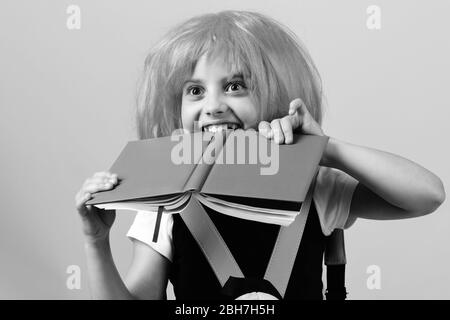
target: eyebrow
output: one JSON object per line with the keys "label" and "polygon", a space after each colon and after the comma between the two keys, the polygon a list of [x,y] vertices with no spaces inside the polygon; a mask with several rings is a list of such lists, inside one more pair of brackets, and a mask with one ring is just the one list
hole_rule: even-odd
{"label": "eyebrow", "polygon": [[[228,81],[229,81],[236,78],[243,80],[244,80],[244,77],[242,73],[237,73],[235,74],[234,74],[230,77],[225,77],[221,79],[221,82]],[[183,86],[187,85],[185,84],[190,82],[195,83],[202,83],[204,82],[200,79],[193,78],[186,80],[183,84]]]}

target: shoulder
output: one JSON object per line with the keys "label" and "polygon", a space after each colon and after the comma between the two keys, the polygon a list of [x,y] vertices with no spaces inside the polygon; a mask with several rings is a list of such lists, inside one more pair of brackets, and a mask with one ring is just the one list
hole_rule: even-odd
{"label": "shoulder", "polygon": [[325,235],[329,235],[335,228],[348,228],[354,221],[348,220],[352,197],[358,181],[344,172],[334,168],[324,167],[319,167],[319,171],[316,180],[316,184],[313,198],[319,218],[321,224],[322,230]]}
{"label": "shoulder", "polygon": [[127,233],[127,237],[138,240],[154,249],[169,260],[172,261],[173,251],[172,236],[173,222],[173,218],[171,214],[162,214],[161,220],[158,227],[157,224],[157,212],[138,211],[133,222],[133,223]]}

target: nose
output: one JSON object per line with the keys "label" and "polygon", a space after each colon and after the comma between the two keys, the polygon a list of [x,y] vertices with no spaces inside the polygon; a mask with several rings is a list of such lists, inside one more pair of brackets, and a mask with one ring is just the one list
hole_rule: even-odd
{"label": "nose", "polygon": [[217,95],[213,95],[209,96],[204,107],[204,111],[206,115],[214,117],[219,117],[225,114],[226,114],[229,109],[229,108],[227,104],[222,98]]}

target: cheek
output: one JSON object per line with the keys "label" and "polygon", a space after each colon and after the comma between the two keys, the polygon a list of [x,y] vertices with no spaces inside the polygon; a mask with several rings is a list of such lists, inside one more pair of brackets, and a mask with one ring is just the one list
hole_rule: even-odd
{"label": "cheek", "polygon": [[193,122],[189,119],[191,118],[187,112],[182,110],[181,113],[181,117],[183,128],[188,128],[190,123]]}
{"label": "cheek", "polygon": [[237,110],[237,115],[240,119],[240,120],[244,122],[245,126],[249,128],[257,126],[259,122],[259,111],[255,104],[252,102],[248,102],[250,103],[247,103]]}
{"label": "cheek", "polygon": [[196,113],[194,109],[195,108],[189,108],[188,106],[182,105],[181,110],[181,119],[183,128],[188,130],[191,131],[192,131],[194,126],[194,122],[196,119]]}

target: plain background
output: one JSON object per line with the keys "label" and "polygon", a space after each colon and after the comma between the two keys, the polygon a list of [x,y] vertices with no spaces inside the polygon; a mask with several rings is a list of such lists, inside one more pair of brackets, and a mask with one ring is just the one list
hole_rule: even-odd
{"label": "plain background", "polygon": [[[107,170],[127,141],[136,139],[133,111],[137,81],[148,49],[172,26],[194,15],[227,9],[252,10],[268,14],[291,28],[306,44],[322,76],[327,104],[324,125],[326,134],[342,140],[393,152],[417,162],[437,174],[448,188],[450,155],[448,147],[450,113],[448,100],[450,44],[448,40],[450,2],[446,1],[316,1],[260,0],[244,1],[80,1],[3,1],[0,10],[0,139],[1,144],[0,299],[87,299],[89,294],[81,228],[74,205],[74,197],[84,180],[97,171]],[[435,213],[421,218],[389,222],[360,220],[346,232],[347,257],[347,284],[350,299],[450,299],[450,224],[449,205],[447,200]],[[113,253],[120,274],[125,275],[132,255],[131,243],[125,235],[134,217],[134,212],[119,212],[111,233]],[[73,3],[81,8],[81,30],[68,30],[66,8]],[[369,30],[366,25],[369,5],[378,5],[381,10],[381,30]],[[71,290],[65,285],[68,278],[67,267],[78,265],[81,271],[81,288]],[[368,267],[377,265],[381,273],[381,288],[370,290],[367,285]]]}

